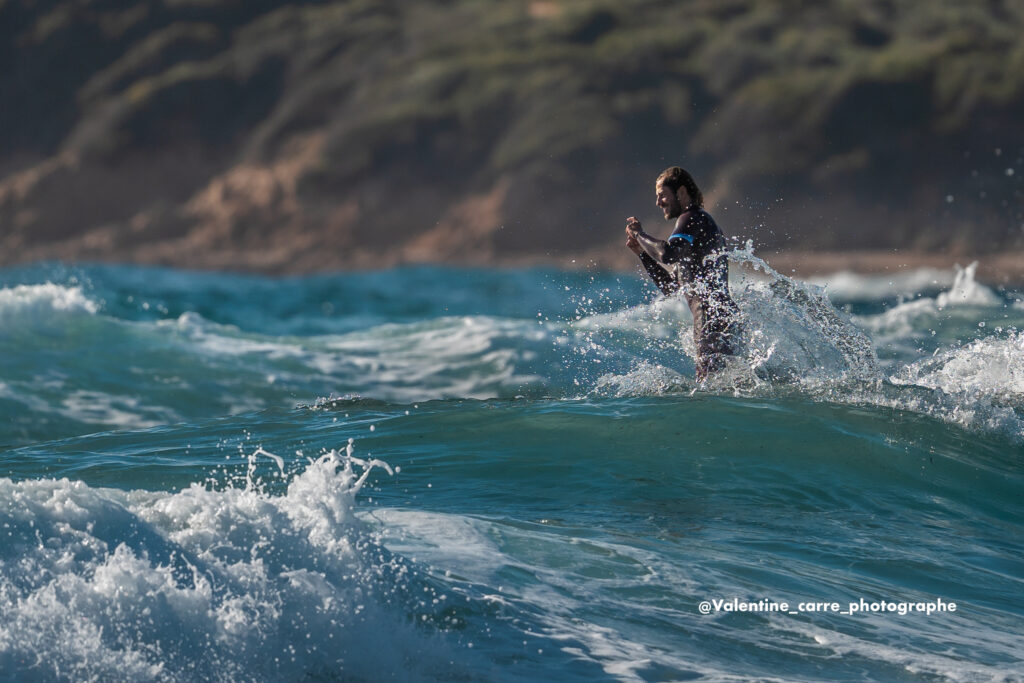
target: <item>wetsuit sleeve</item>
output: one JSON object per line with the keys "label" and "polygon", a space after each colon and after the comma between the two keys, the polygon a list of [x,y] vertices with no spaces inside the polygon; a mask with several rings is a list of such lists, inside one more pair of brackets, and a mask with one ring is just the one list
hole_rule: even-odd
{"label": "wetsuit sleeve", "polygon": [[658,240],[643,232],[637,233],[637,240],[645,253],[651,257],[656,263],[665,264],[677,263],[691,255],[694,237],[687,233],[676,230],[668,241]]}
{"label": "wetsuit sleeve", "polygon": [[650,255],[645,252],[641,252],[640,259],[651,278],[665,296],[669,296],[678,291],[680,287],[673,277],[657,262]]}
{"label": "wetsuit sleeve", "polygon": [[693,254],[695,235],[677,230],[668,238],[665,256],[665,263],[676,263],[688,258]]}

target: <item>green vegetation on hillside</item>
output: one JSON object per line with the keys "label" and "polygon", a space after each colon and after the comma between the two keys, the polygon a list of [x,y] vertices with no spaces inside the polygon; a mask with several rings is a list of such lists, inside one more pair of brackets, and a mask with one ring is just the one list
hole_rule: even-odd
{"label": "green vegetation on hillside", "polygon": [[777,0],[605,1],[360,0],[282,3],[263,0],[167,0],[129,4],[107,0],[4,0],[0,13],[0,223],[9,261],[20,251],[74,238],[130,259],[137,249],[170,240],[185,250],[285,245],[288,260],[329,247],[338,263],[375,253],[399,240],[421,250],[414,254],[390,250],[388,258],[557,254],[618,241],[622,216],[651,210],[653,175],[677,162],[693,169],[728,231],[767,245],[824,247],[998,247],[1017,244],[1024,233],[1024,1],[840,0],[810,3]]}

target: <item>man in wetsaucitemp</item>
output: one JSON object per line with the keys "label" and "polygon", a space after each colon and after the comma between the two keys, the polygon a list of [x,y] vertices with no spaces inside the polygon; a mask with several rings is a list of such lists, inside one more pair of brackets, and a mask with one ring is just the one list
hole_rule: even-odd
{"label": "man in wetsaucitemp", "polygon": [[697,380],[703,382],[709,374],[724,367],[724,356],[735,352],[733,336],[736,332],[735,318],[738,310],[728,291],[728,260],[724,252],[725,244],[724,236],[711,216],[704,210],[702,193],[689,173],[676,166],[663,171],[656,181],[657,206],[662,209],[667,220],[675,219],[675,228],[667,241],[659,240],[642,231],[640,222],[634,217],[628,218],[626,228],[626,246],[639,256],[650,277],[666,297],[682,290],[693,317]]}

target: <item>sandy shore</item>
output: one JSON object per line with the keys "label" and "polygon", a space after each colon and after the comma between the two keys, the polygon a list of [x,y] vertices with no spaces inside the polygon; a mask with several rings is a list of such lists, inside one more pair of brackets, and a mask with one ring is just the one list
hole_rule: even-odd
{"label": "sandy shore", "polygon": [[[69,263],[83,262],[133,263],[203,270],[249,272],[271,275],[300,275],[321,272],[371,269],[422,262],[474,267],[506,267],[553,266],[571,269],[597,269],[629,272],[638,268],[638,260],[627,249],[605,246],[570,257],[552,254],[522,254],[498,259],[485,255],[446,259],[408,261],[400,256],[389,260],[351,251],[344,254],[328,251],[282,250],[278,244],[262,249],[232,249],[212,250],[182,249],[180,244],[160,243],[137,249],[117,250],[80,249],[78,244],[66,244],[0,255],[0,266],[55,259]],[[787,251],[763,250],[755,253],[778,272],[803,278],[845,271],[866,274],[900,273],[922,268],[951,269],[958,264],[962,266],[978,261],[977,279],[991,285],[1017,287],[1024,286],[1024,250],[979,254],[926,252],[907,250],[847,251]]]}
{"label": "sandy shore", "polygon": [[802,252],[790,251],[762,255],[775,269],[785,273],[794,272],[803,277],[845,271],[869,274],[893,273],[924,268],[950,269],[958,264],[965,266],[977,260],[979,280],[998,285],[1024,285],[1024,251],[981,254],[950,254],[901,251]]}
{"label": "sandy shore", "polygon": [[[755,253],[778,272],[803,278],[846,271],[864,274],[894,274],[924,268],[951,269],[956,265],[965,266],[975,261],[979,263],[977,274],[978,279],[988,284],[1004,286],[1024,286],[1024,250],[979,254],[925,252],[908,250],[848,251],[782,251],[766,250]],[[630,253],[612,253],[606,252],[589,254],[583,259],[567,260],[562,263],[568,267],[579,267],[586,265],[622,270],[630,270],[637,267],[636,259]]]}

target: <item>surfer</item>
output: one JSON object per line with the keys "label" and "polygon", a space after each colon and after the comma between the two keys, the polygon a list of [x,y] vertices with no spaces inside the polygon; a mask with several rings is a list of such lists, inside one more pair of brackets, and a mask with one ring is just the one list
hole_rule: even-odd
{"label": "surfer", "polygon": [[646,270],[654,282],[667,297],[682,290],[693,317],[694,340],[696,349],[696,379],[702,382],[712,373],[724,367],[724,356],[734,354],[737,308],[730,296],[728,286],[728,260],[724,252],[725,244],[724,236],[711,216],[704,210],[702,194],[689,172],[677,167],[670,167],[660,174],[656,182],[657,206],[662,209],[666,220],[675,219],[675,228],[666,242],[644,232],[639,221],[634,216],[626,220],[626,246],[639,256]]}

